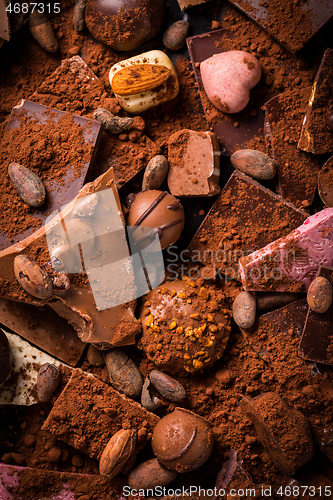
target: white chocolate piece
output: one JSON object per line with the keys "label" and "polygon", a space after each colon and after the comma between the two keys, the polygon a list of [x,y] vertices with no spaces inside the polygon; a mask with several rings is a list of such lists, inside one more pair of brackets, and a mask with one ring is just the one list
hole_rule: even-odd
{"label": "white chocolate piece", "polygon": [[170,70],[174,78],[171,80],[172,84],[169,79],[161,85],[158,86],[158,90],[152,89],[137,94],[122,96],[115,93],[120,105],[127,111],[134,114],[140,113],[150,108],[170,100],[177,96],[179,92],[179,84],[176,72],[172,62],[164,52],[157,50],[153,50],[130,58],[120,62],[111,67],[109,74],[109,79],[112,88],[112,81],[115,75],[126,67],[141,64],[158,65],[163,66]]}
{"label": "white chocolate piece", "polygon": [[0,405],[5,404],[10,404],[28,406],[38,403],[36,388],[37,376],[40,366],[47,362],[53,364],[58,367],[65,366],[72,370],[74,370],[66,364],[61,362],[30,344],[19,336],[4,330],[9,343],[12,355],[12,368],[6,380],[0,387]]}

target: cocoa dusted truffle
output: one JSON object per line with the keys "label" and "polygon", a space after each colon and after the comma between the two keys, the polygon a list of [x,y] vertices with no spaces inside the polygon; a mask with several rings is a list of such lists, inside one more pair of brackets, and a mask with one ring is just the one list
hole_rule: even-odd
{"label": "cocoa dusted truffle", "polygon": [[210,424],[207,420],[192,412],[183,408],[176,408],[172,413],[165,416],[158,422],[154,429],[152,437],[152,448],[159,461],[169,469],[174,470],[180,473],[189,472],[197,469],[203,465],[209,457],[213,448],[213,436]]}
{"label": "cocoa dusted truffle", "polygon": [[164,0],[87,0],[85,15],[86,24],[91,34],[99,41],[118,51],[130,51],[156,36],[162,26],[164,14]]}
{"label": "cocoa dusted truffle", "polygon": [[147,294],[140,315],[142,324],[143,334],[140,342],[144,351],[149,359],[154,362],[157,367],[171,373],[196,372],[212,364],[221,357],[227,344],[231,329],[230,322],[231,312],[228,307],[226,298],[222,291],[211,285],[203,284],[201,279],[194,281],[185,276],[184,279],[167,282]]}
{"label": "cocoa dusted truffle", "polygon": [[12,362],[11,352],[9,343],[7,337],[4,332],[0,328],[0,385],[4,382],[9,374],[11,368]]}
{"label": "cocoa dusted truffle", "polygon": [[[147,246],[149,240],[154,240],[157,234],[160,239],[161,248],[163,249],[176,242],[179,238],[184,226],[184,214],[183,207],[177,199],[166,191],[148,190],[136,194],[130,194],[126,199],[129,210],[127,221],[127,226],[139,226],[137,230],[133,230],[131,234],[132,239],[143,247]],[[145,228],[152,228],[148,230]]]}

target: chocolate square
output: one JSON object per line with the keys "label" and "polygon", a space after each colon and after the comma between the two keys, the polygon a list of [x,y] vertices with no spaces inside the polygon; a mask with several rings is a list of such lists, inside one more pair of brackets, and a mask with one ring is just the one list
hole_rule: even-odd
{"label": "chocolate square", "polygon": [[[143,427],[147,429],[148,433],[152,432],[159,419],[157,415],[149,412],[138,403],[121,394],[113,388],[79,369],[74,370],[70,379],[63,391],[57,400],[43,425],[41,430],[47,430],[66,443],[87,454],[92,458],[99,459],[109,439],[122,428],[124,418],[128,420],[133,429],[137,431]],[[138,441],[137,447],[140,448],[145,444],[146,440]]]}
{"label": "chocolate square", "polygon": [[241,257],[249,254],[283,235],[287,235],[291,231],[303,223],[306,218],[306,214],[271,191],[267,189],[249,177],[235,170],[195,235],[188,248],[192,253],[193,260],[197,260],[203,264],[212,267],[234,279],[240,279],[238,275],[238,262]]}
{"label": "chocolate square", "polygon": [[[308,309],[306,320],[299,347],[299,353],[302,358],[333,366],[333,332],[332,328],[333,322],[333,305],[331,305],[329,309],[324,313],[317,313]],[[333,286],[333,267],[320,267],[317,276],[324,276]]]}

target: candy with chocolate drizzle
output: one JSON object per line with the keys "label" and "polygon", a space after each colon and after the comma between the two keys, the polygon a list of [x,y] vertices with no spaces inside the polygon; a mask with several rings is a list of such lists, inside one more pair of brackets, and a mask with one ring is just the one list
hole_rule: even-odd
{"label": "candy with chocolate drizzle", "polygon": [[163,249],[176,242],[179,238],[184,225],[184,211],[181,202],[166,191],[148,190],[135,194],[130,194],[127,198],[126,203],[129,210],[127,222],[127,226],[139,226],[140,228],[132,232],[132,237],[138,247],[146,246],[158,235],[161,247]]}

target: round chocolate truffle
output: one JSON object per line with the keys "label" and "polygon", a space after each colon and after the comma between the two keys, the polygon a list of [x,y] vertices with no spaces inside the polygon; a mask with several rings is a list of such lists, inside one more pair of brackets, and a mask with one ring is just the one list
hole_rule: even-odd
{"label": "round chocolate truffle", "polygon": [[158,235],[160,239],[161,248],[163,249],[176,242],[179,238],[184,226],[184,214],[183,207],[177,199],[166,191],[150,190],[140,192],[136,195],[132,194],[128,196],[127,203],[129,210],[127,221],[127,226],[138,226],[138,229],[132,230],[131,237],[140,248],[144,248]]}
{"label": "round chocolate truffle", "polygon": [[12,363],[12,359],[10,347],[7,337],[4,332],[0,328],[0,385],[5,381],[10,372]]}
{"label": "round chocolate truffle", "polygon": [[140,342],[143,349],[149,359],[159,368],[171,373],[197,372],[212,364],[221,357],[227,344],[231,329],[231,312],[225,296],[221,290],[212,285],[202,284],[203,280],[199,279],[195,281],[185,277],[184,279],[164,283],[147,294],[140,312],[143,334]]}
{"label": "round chocolate truffle", "polygon": [[86,24],[91,34],[99,41],[118,51],[130,51],[140,46],[143,42],[147,41],[156,36],[162,25],[164,14],[164,4],[163,0],[87,0],[85,15]]}
{"label": "round chocolate truffle", "polygon": [[209,457],[213,448],[213,436],[210,424],[207,420],[192,412],[186,409],[180,408],[176,408],[172,413],[165,416],[159,421],[154,429],[152,437],[152,448],[154,453],[161,463],[167,468],[181,473],[193,471],[203,465]]}

